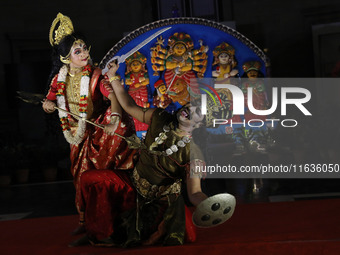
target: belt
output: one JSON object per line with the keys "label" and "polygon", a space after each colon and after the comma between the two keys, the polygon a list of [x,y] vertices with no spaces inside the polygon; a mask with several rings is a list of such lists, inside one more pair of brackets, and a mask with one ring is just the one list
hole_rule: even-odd
{"label": "belt", "polygon": [[158,199],[171,194],[179,194],[181,191],[181,179],[176,180],[173,184],[169,185],[159,185],[161,186],[151,184],[147,179],[141,177],[138,172],[136,168],[133,171],[132,178],[136,188],[140,195],[141,195],[145,198],[150,199],[148,200]]}

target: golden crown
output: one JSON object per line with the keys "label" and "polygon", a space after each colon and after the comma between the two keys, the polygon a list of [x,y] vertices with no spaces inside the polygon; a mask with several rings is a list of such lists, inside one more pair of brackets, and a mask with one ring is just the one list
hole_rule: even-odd
{"label": "golden crown", "polygon": [[191,51],[193,49],[194,45],[192,40],[189,34],[181,33],[177,32],[170,36],[168,40],[168,44],[171,48],[178,43],[181,43],[185,45],[187,49],[187,51]]}
{"label": "golden crown", "polygon": [[215,48],[213,52],[213,54],[216,58],[217,57],[221,54],[223,53],[227,53],[228,55],[233,56],[235,55],[235,50],[232,46],[225,42],[223,42]]}
{"label": "golden crown", "polygon": [[130,65],[133,61],[138,61],[142,64],[145,64],[147,60],[145,56],[141,53],[138,51],[134,53],[126,59],[126,65]]}
{"label": "golden crown", "polygon": [[[74,30],[72,22],[70,18],[58,12],[57,16],[52,23],[50,30],[49,37],[50,42],[51,46],[58,45],[62,39],[68,35],[73,34]],[[58,23],[60,25],[57,27]]]}
{"label": "golden crown", "polygon": [[248,72],[252,70],[259,71],[261,67],[261,63],[258,61],[247,61],[249,62],[245,62],[242,67],[244,71],[244,72]]}
{"label": "golden crown", "polygon": [[134,61],[137,61],[141,63],[142,65],[141,70],[142,72],[146,72],[146,70],[145,65],[147,60],[145,56],[141,53],[138,51],[134,53],[133,54],[125,60],[126,66],[126,74],[130,73],[132,71],[131,67],[131,63]]}

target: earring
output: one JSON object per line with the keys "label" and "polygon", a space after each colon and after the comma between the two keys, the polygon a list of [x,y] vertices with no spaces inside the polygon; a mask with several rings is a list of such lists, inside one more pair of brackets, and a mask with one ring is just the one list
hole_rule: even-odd
{"label": "earring", "polygon": [[60,61],[65,64],[70,64],[71,61],[70,61],[69,57],[64,57],[60,55]]}

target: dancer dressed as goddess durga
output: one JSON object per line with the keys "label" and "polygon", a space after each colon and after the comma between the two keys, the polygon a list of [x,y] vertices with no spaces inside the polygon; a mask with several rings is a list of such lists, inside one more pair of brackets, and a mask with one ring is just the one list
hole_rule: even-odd
{"label": "dancer dressed as goddess durga", "polygon": [[[120,106],[112,89],[108,78],[101,75],[101,70],[92,65],[89,53],[90,49],[82,37],[74,33],[73,25],[69,18],[59,13],[53,22],[50,31],[50,42],[52,46],[52,69],[49,80],[49,89],[43,104],[44,111],[48,113],[55,112],[55,106],[79,115],[82,119],[76,119],[63,111],[58,111],[61,125],[65,138],[70,145],[71,172],[73,176],[76,193],[75,203],[80,216],[80,227],[76,229],[75,233],[85,230],[86,225],[94,224],[94,219],[86,219],[85,212],[87,208],[84,203],[86,196],[80,186],[80,179],[83,173],[96,169],[101,169],[101,175],[108,176],[114,174],[112,169],[118,170],[114,173],[121,176],[121,182],[129,182],[128,174],[125,170],[133,169],[135,152],[128,148],[127,144],[122,138],[115,136],[114,132],[127,137],[135,133],[133,122],[132,118],[124,112]],[[132,188],[125,190],[123,195],[117,190],[114,194],[121,196],[127,201],[120,210],[128,209],[134,205],[134,193]],[[110,221],[112,204],[116,203],[113,196],[109,202],[101,204],[101,211],[99,216],[104,221]],[[97,195],[104,200],[108,192],[112,192],[112,187],[108,184],[100,188],[102,192]],[[100,232],[112,232],[112,227],[104,223]],[[105,127],[104,129],[88,124],[84,121],[86,119]],[[104,98],[109,99],[111,104],[107,107]],[[113,189],[118,189],[120,185],[115,185]]]}

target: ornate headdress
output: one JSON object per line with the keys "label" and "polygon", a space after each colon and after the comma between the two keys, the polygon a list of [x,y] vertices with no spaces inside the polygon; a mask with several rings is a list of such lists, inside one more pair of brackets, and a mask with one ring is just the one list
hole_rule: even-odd
{"label": "ornate headdress", "polygon": [[184,44],[186,46],[187,50],[187,51],[191,51],[193,49],[194,45],[192,40],[190,36],[190,35],[183,33],[178,33],[178,32],[169,37],[168,42],[169,47],[170,45],[171,50],[175,44],[180,43]]}
{"label": "ornate headdress", "polygon": [[156,82],[155,82],[154,86],[156,89],[162,85],[166,86],[165,85],[165,82],[164,81],[160,79],[161,80],[159,80]]}
{"label": "ornate headdress", "polygon": [[[50,30],[49,36],[50,44],[53,46],[58,45],[62,39],[71,34],[75,31],[74,30],[72,22],[70,18],[58,12],[57,16],[52,23]],[[58,23],[59,23],[59,27],[56,27]]]}
{"label": "ornate headdress", "polygon": [[246,73],[252,70],[259,71],[261,67],[261,63],[258,61],[251,61],[244,63],[242,67],[245,73]]}
{"label": "ornate headdress", "polygon": [[216,46],[216,47],[213,52],[214,57],[215,59],[213,65],[215,65],[219,63],[218,57],[223,53],[225,53],[229,55],[231,59],[234,59],[235,51],[235,50],[232,46],[225,42],[222,42],[220,45]]}
{"label": "ornate headdress", "polygon": [[213,54],[216,58],[217,57],[221,54],[224,53],[226,53],[231,56],[235,55],[235,50],[232,46],[225,42],[223,42],[214,49]]}
{"label": "ornate headdress", "polygon": [[[74,33],[74,30],[72,22],[70,18],[58,12],[57,16],[52,23],[50,30],[49,37],[50,43],[52,46],[59,45],[59,44],[65,37]],[[65,56],[61,56],[60,54],[60,59],[62,63],[67,64],[71,63],[69,57],[71,53],[71,51]],[[76,44],[77,43],[84,43],[83,40],[74,38],[75,40],[72,46]]]}
{"label": "ornate headdress", "polygon": [[130,73],[131,71],[131,70],[130,66],[133,61],[138,61],[142,64],[142,68],[141,70],[145,72],[145,65],[147,60],[145,56],[141,53],[138,51],[134,53],[129,57],[125,60],[126,65],[127,69],[127,72],[125,73]]}

